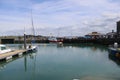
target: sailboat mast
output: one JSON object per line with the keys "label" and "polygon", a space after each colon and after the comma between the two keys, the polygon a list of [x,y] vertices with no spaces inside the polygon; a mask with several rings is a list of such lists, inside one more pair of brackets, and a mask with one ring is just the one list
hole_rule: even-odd
{"label": "sailboat mast", "polygon": [[32,39],[31,43],[35,43],[35,32],[33,19],[32,10],[31,8],[31,18],[32,30]]}
{"label": "sailboat mast", "polygon": [[33,37],[35,34],[34,24],[33,20],[32,9],[31,10],[31,18],[32,30],[33,34],[32,32]]}

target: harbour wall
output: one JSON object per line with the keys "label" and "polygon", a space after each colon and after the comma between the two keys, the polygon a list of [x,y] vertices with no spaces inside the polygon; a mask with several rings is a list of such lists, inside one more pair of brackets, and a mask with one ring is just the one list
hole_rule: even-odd
{"label": "harbour wall", "polygon": [[114,44],[116,41],[119,45],[120,43],[120,39],[110,38],[101,38],[99,39],[65,39],[64,38],[63,43],[91,43],[95,44],[108,45]]}
{"label": "harbour wall", "polygon": [[[93,39],[79,38],[71,38],[73,39],[61,38],[63,39],[63,43],[91,43],[96,44],[107,45],[114,44],[114,42],[118,42],[116,43],[120,44],[120,38],[97,38]],[[24,38],[22,37],[17,37],[19,36],[15,37],[0,37],[0,43],[3,44],[20,44],[24,43]],[[49,43],[48,37],[37,37],[36,39],[35,37],[35,42],[38,43]],[[31,43],[31,38],[30,37],[26,39],[27,44],[28,43]]]}

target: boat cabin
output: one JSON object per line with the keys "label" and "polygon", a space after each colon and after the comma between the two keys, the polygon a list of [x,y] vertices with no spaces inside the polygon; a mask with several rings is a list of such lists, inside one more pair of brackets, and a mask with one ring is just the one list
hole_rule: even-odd
{"label": "boat cabin", "polygon": [[0,45],[0,54],[5,53],[12,51],[12,50],[7,48],[6,45]]}

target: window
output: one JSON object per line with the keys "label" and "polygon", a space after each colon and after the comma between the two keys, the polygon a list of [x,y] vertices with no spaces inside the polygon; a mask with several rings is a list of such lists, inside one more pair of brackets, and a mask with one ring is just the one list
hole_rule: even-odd
{"label": "window", "polygon": [[7,48],[5,47],[1,47],[1,50],[5,50]]}

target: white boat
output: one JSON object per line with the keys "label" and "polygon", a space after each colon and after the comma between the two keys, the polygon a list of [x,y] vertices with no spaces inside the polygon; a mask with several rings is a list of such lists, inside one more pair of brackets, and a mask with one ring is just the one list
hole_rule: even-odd
{"label": "white boat", "polygon": [[57,42],[57,38],[55,37],[50,37],[48,38],[49,42]]}
{"label": "white boat", "polygon": [[6,47],[8,46],[4,45],[1,45],[0,43],[0,54],[7,53],[7,52],[11,52],[13,50]]}
{"label": "white boat", "polygon": [[32,30],[33,34],[32,32],[33,36],[31,42],[31,44],[27,46],[27,51],[30,52],[36,52],[37,50],[37,46],[32,44],[36,43],[35,42],[34,35],[35,37],[35,32],[33,20],[32,9],[31,12],[31,20],[32,26]]}
{"label": "white boat", "polygon": [[36,52],[37,50],[37,46],[31,45],[31,43],[28,47],[27,45],[27,51],[30,52]]}

